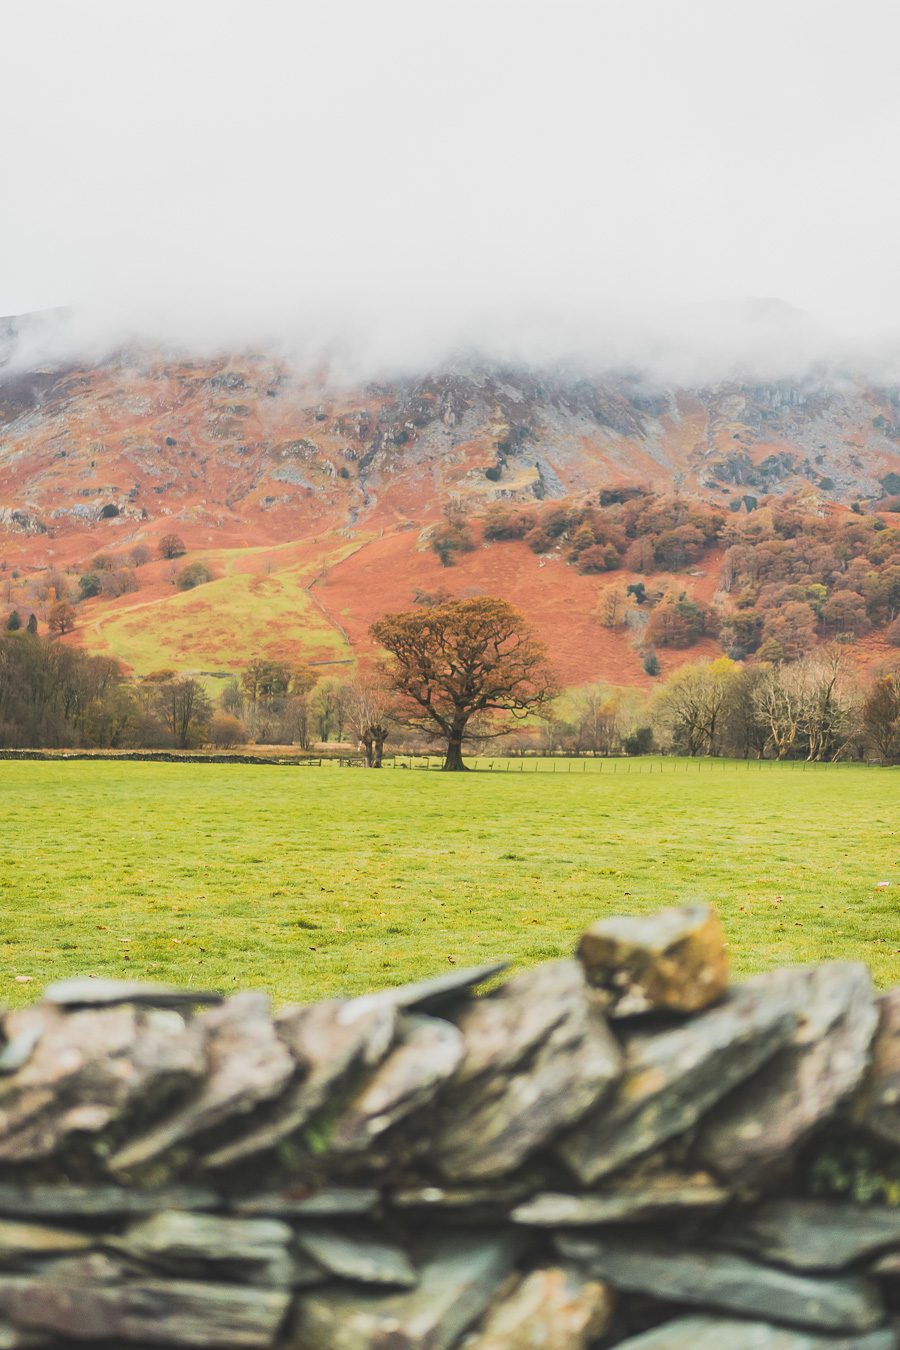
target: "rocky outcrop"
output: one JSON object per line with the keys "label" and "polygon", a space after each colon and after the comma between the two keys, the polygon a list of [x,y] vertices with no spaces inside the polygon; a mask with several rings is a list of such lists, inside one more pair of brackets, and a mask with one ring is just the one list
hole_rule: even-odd
{"label": "rocky outcrop", "polygon": [[[231,996],[120,981],[78,980],[51,986],[38,1004],[3,1016],[0,1050],[0,1346],[258,1347],[262,1350],[602,1350],[896,1350],[900,1281],[898,990],[877,998],[863,967],[840,962],[767,974],[727,989],[723,938],[715,916],[694,907],[650,918],[597,924],[579,945],[580,960],[557,961],[504,978],[501,966],[478,967],[367,996],[271,1011],[261,994]],[[847,1149],[865,1172],[864,1203],[843,1193]]]}

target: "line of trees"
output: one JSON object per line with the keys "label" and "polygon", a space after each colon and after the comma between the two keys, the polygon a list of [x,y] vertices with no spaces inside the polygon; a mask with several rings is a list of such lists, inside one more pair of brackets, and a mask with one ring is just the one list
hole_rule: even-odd
{"label": "line of trees", "polygon": [[464,769],[463,747],[519,732],[511,747],[596,754],[663,752],[690,755],[762,756],[820,761],[865,756],[887,762],[900,761],[900,655],[864,677],[839,643],[832,643],[792,662],[743,664],[728,657],[681,666],[653,694],[598,685],[560,696],[546,652],[523,616],[504,601],[485,596],[462,600],[445,599],[381,619],[371,631],[388,656],[380,669],[345,681],[305,664],[257,658],[229,682],[216,704],[200,680],[165,669],[140,680],[129,680],[117,662],[41,636],[26,625],[0,633],[0,745],[17,747],[92,746],[109,748],[227,746],[250,742],[310,746],[331,740],[359,746],[369,767],[381,767],[386,743],[445,748],[445,769]]}
{"label": "line of trees", "polygon": [[597,684],[561,699],[542,726],[541,748],[577,754],[607,755],[658,752],[694,756],[759,757],[821,761],[867,758],[891,764],[900,761],[900,658],[887,663],[868,677],[862,677],[841,648],[834,645],[791,664],[745,666],[726,657],[687,665],[674,672],[652,695]]}

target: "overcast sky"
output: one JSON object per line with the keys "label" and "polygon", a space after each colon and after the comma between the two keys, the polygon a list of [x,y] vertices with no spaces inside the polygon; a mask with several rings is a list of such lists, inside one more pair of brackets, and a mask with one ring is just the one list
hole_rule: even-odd
{"label": "overcast sky", "polygon": [[[900,7],[888,0],[246,0],[1,0],[0,93],[4,128],[0,144],[0,314],[75,304],[102,330],[137,326],[171,336],[216,342],[352,332],[360,348],[385,360],[409,359],[462,339],[555,348],[670,322],[671,314],[734,315],[730,301],[775,297],[811,316],[790,320],[801,339],[828,331],[868,341],[900,330],[900,191],[898,187]],[[718,319],[701,318],[697,327],[719,342]]]}

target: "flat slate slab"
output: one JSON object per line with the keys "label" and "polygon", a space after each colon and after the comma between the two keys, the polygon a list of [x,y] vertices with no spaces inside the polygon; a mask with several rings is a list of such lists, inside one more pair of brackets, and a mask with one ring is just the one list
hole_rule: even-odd
{"label": "flat slate slab", "polygon": [[672,1247],[636,1237],[592,1238],[561,1235],[555,1239],[560,1253],[596,1278],[604,1279],[619,1289],[649,1295],[657,1299],[695,1305],[750,1317],[761,1317],[812,1330],[862,1332],[879,1326],[885,1313],[876,1285],[862,1277],[816,1279],[768,1266],[731,1254],[678,1246]]}
{"label": "flat slate slab", "polygon": [[227,1346],[234,1350],[268,1350],[289,1309],[290,1295],[287,1291],[175,1279],[131,1278],[126,1268],[103,1256],[57,1263],[33,1275],[0,1275],[0,1307],[19,1328],[67,1335],[76,1327],[80,1341],[109,1341],[118,1346],[133,1343],[205,1348]]}
{"label": "flat slate slab", "polygon": [[826,1200],[773,1200],[726,1224],[717,1235],[723,1244],[798,1270],[840,1271],[878,1253],[900,1245],[900,1209],[886,1206],[865,1206]]}
{"label": "flat slate slab", "polygon": [[44,1185],[22,1186],[0,1183],[0,1214],[38,1218],[120,1217],[171,1209],[202,1211],[216,1210],[224,1205],[223,1198],[211,1189],[191,1186],[162,1188],[152,1190],[100,1184],[95,1186],[48,1183]]}
{"label": "flat slate slab", "polygon": [[508,962],[502,961],[493,963],[459,969],[424,980],[362,996],[355,1001],[360,1004],[370,1003],[373,1007],[389,1005],[400,1009],[432,1012],[445,1009],[467,995],[473,990],[507,969]]}
{"label": "flat slate slab", "polygon": [[896,1350],[897,1341],[893,1330],[885,1329],[860,1334],[822,1336],[759,1322],[698,1316],[674,1320],[641,1335],[620,1342],[616,1350]]}
{"label": "flat slate slab", "polygon": [[408,1292],[390,1295],[344,1289],[310,1292],[300,1297],[297,1317],[288,1341],[292,1350],[322,1350],[329,1346],[339,1346],[341,1350],[370,1350],[379,1345],[395,1350],[450,1350],[458,1338],[483,1314],[512,1269],[520,1247],[507,1235],[495,1237],[459,1232],[444,1238],[422,1242],[419,1286]]}
{"label": "flat slate slab", "polygon": [[228,1207],[236,1213],[249,1216],[298,1217],[330,1217],[346,1215],[362,1215],[370,1213],[378,1206],[381,1197],[378,1189],[370,1187],[349,1187],[335,1186],[311,1191],[299,1185],[295,1190],[272,1191],[233,1200]]}
{"label": "flat slate slab", "polygon": [[528,1226],[556,1228],[602,1225],[636,1221],[667,1215],[709,1212],[722,1208],[730,1200],[730,1193],[718,1185],[709,1177],[694,1177],[665,1174],[619,1189],[579,1194],[553,1192],[541,1193],[512,1210],[511,1218],[514,1222]]}
{"label": "flat slate slab", "polygon": [[322,1269],[335,1276],[366,1284],[414,1288],[419,1279],[417,1271],[402,1248],[378,1235],[359,1230],[352,1232],[333,1227],[305,1225],[297,1231],[297,1244],[305,1254],[313,1259]]}
{"label": "flat slate slab", "polygon": [[287,1285],[290,1281],[289,1247],[293,1239],[293,1231],[285,1222],[269,1218],[243,1218],[167,1210],[132,1224],[123,1235],[107,1239],[106,1246],[110,1249],[179,1276],[186,1274],[214,1278]]}
{"label": "flat slate slab", "polygon": [[224,998],[222,992],[197,990],[161,984],[102,978],[74,978],[50,984],[43,992],[43,1000],[62,1008],[70,1009],[133,1004],[157,1008],[188,1008],[192,1006],[221,1004]]}

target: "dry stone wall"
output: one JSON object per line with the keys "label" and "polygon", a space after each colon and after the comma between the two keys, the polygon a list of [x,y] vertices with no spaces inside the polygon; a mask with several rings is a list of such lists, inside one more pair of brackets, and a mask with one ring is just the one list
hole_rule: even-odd
{"label": "dry stone wall", "polygon": [[576,956],[506,977],[499,965],[473,969],[368,996],[271,1010],[266,999],[90,979],[52,986],[37,1005],[4,1014],[0,1053],[0,1347],[278,1347],[283,1350],[572,1350],[616,1346],[636,1350],[889,1350],[900,1342],[900,988],[878,997],[863,966],[846,963],[780,970],[729,988],[723,937],[714,913],[690,907],[650,917],[605,921],[585,934]]}

